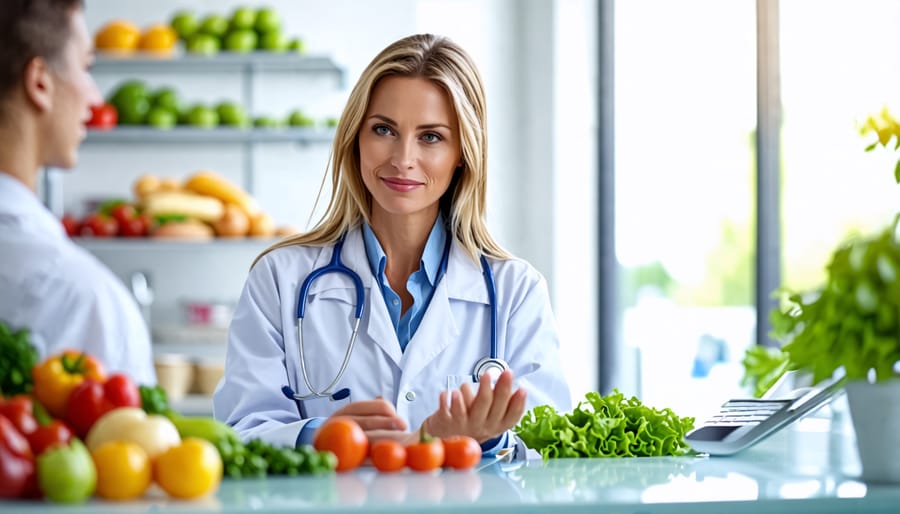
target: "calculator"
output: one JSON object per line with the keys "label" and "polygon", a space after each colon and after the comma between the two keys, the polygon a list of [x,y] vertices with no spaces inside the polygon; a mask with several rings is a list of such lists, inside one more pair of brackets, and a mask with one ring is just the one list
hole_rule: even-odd
{"label": "calculator", "polygon": [[830,401],[842,390],[844,380],[829,380],[813,388],[803,388],[794,390],[780,398],[749,399],[733,399],[724,403],[716,414],[707,419],[702,426],[685,435],[685,440],[694,450],[711,455],[730,455],[750,447]]}

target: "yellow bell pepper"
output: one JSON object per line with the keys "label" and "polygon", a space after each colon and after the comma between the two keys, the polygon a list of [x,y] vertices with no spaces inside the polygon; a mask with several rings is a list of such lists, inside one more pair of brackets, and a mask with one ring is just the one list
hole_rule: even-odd
{"label": "yellow bell pepper", "polygon": [[66,350],[44,360],[32,369],[33,387],[33,395],[55,418],[62,418],[71,392],[86,379],[90,379],[103,383],[106,378],[105,372],[100,362],[88,354],[74,350]]}

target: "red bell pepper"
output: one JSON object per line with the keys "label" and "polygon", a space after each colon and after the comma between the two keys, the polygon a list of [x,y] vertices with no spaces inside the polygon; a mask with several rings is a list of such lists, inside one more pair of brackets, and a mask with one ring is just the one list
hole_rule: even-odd
{"label": "red bell pepper", "polygon": [[15,426],[19,433],[27,437],[31,433],[38,427],[38,425],[33,414],[33,403],[31,397],[26,395],[17,395],[10,398],[0,398],[0,414],[6,417]]}
{"label": "red bell pepper", "polygon": [[0,498],[16,498],[37,496],[38,490],[33,455],[26,439],[15,427],[11,421],[4,416],[0,414]]}
{"label": "red bell pepper", "polygon": [[54,419],[48,425],[39,425],[36,430],[27,436],[32,452],[35,457],[39,456],[47,450],[55,446],[67,446],[73,437],[72,431],[62,421]]}
{"label": "red bell pepper", "polygon": [[92,426],[99,418],[112,409],[120,407],[141,407],[139,388],[130,378],[123,374],[113,374],[103,383],[90,379],[86,379],[73,390],[67,404],[65,419],[78,437],[85,437]]}

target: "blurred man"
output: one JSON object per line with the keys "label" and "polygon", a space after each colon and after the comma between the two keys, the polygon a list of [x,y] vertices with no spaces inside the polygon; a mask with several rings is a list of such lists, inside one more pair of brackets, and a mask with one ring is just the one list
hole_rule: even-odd
{"label": "blurred man", "polygon": [[86,134],[85,123],[90,117],[90,105],[103,101],[89,71],[93,58],[92,42],[85,23],[82,0],[4,0],[0,15],[0,319],[12,329],[28,328],[42,358],[68,348],[80,349],[100,359],[108,371],[126,371],[138,384],[156,383],[147,328],[134,300],[120,281],[96,259],[68,239],[60,222],[40,202],[35,192],[39,172],[46,166],[69,169],[76,165],[78,147]]}

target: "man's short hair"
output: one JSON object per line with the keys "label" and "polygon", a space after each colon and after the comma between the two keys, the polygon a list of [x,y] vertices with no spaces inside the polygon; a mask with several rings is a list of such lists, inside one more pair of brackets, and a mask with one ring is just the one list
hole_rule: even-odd
{"label": "man's short hair", "polygon": [[3,0],[0,9],[0,101],[5,100],[8,96],[22,80],[27,65],[34,57],[42,57],[50,63],[60,56],[71,34],[70,21],[73,11],[78,8],[83,8],[83,0]]}

